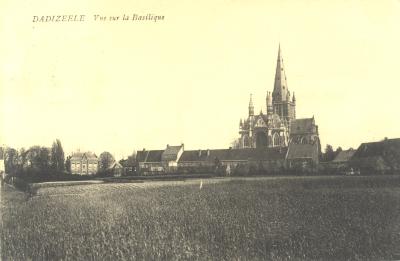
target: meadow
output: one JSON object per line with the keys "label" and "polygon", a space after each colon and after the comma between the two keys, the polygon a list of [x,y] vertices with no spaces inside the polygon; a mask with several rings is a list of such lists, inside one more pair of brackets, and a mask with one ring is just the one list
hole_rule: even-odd
{"label": "meadow", "polygon": [[2,189],[2,216],[1,249],[3,260],[243,260],[391,260],[400,258],[400,177],[312,177],[203,179],[187,181],[81,185],[77,186],[40,188],[34,197],[28,197],[9,188]]}

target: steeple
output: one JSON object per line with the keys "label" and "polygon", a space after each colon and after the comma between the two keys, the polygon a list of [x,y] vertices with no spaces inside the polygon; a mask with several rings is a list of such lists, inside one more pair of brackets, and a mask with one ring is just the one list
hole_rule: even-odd
{"label": "steeple", "polygon": [[254,107],[252,99],[252,94],[250,94],[250,98],[249,105],[248,110],[249,108],[249,116],[254,116]]}
{"label": "steeple", "polygon": [[288,91],[286,75],[285,73],[282,55],[281,52],[280,44],[279,43],[277,62],[275,78],[274,83],[273,98],[274,102],[277,102],[286,101],[287,97],[287,91]]}

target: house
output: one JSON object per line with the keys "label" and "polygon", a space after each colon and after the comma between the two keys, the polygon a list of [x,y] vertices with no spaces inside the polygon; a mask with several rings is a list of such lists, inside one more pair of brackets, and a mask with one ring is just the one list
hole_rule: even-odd
{"label": "house", "polygon": [[133,159],[129,158],[127,159],[123,159],[119,161],[123,168],[123,175],[134,175],[136,172],[136,160],[135,158]]}
{"label": "house", "polygon": [[109,168],[110,172],[111,170],[112,175],[116,177],[120,177],[120,176],[124,175],[124,168],[118,161],[114,161]]}
{"label": "house", "polygon": [[356,151],[357,150],[351,149],[347,149],[349,150],[344,150],[339,152],[336,156],[330,163],[331,165],[335,166],[336,169],[347,168],[349,165],[349,163]]}
{"label": "house", "polygon": [[136,160],[137,160],[140,174],[146,175],[164,173],[164,169],[162,161],[162,154],[165,150],[149,150],[143,149],[142,151],[138,151],[137,153]]}
{"label": "house", "polygon": [[384,140],[378,142],[374,142],[362,143],[355,152],[350,161],[349,165],[353,168],[360,169],[362,174],[383,174],[389,172],[400,172],[400,138],[394,139],[389,139],[385,138]]}
{"label": "house", "polygon": [[137,152],[136,160],[138,164],[139,170],[141,173],[146,175],[151,174],[156,174],[176,172],[178,165],[178,161],[182,154],[184,149],[184,144],[182,144],[177,146],[173,146],[167,145],[165,150],[149,150],[143,149],[143,151]]}
{"label": "house", "polygon": [[95,153],[89,152],[78,152],[80,151],[73,153],[70,159],[71,163],[71,172],[72,174],[85,175],[93,175],[97,173],[98,169],[98,158]]}

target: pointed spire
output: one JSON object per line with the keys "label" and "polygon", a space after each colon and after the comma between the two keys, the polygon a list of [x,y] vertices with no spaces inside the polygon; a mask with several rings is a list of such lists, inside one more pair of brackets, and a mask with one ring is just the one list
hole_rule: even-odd
{"label": "pointed spire", "polygon": [[293,91],[292,102],[295,103],[296,102],[295,93]]}
{"label": "pointed spire", "polygon": [[252,99],[252,94],[250,94],[250,98],[249,105],[248,110],[249,108],[249,116],[254,116],[254,107]]}
{"label": "pointed spire", "polygon": [[286,101],[288,88],[287,85],[287,81],[284,68],[283,59],[282,57],[280,44],[279,42],[278,53],[277,62],[275,78],[274,84],[273,97],[274,101],[278,102],[282,101]]}

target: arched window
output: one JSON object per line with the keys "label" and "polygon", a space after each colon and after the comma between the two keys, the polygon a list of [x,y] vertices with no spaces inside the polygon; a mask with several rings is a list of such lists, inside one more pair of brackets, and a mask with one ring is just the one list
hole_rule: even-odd
{"label": "arched window", "polygon": [[273,145],[275,146],[279,146],[280,144],[280,137],[278,133],[275,133],[273,136]]}
{"label": "arched window", "polygon": [[249,137],[248,136],[244,136],[243,139],[243,146],[245,147],[249,147]]}

